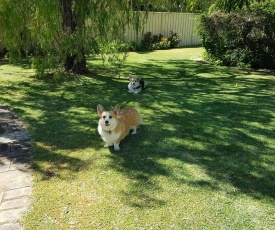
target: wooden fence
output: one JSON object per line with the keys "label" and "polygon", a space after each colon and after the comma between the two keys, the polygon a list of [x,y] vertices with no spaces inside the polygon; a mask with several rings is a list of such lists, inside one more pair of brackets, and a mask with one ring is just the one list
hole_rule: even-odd
{"label": "wooden fence", "polygon": [[148,16],[147,22],[142,30],[137,35],[133,28],[129,27],[126,29],[125,36],[126,41],[134,41],[139,42],[143,39],[143,34],[150,32],[154,35],[162,34],[166,37],[169,37],[171,31],[179,33],[181,41],[179,45],[180,46],[200,45],[201,42],[198,36],[195,32],[195,28],[197,21],[196,19],[198,15],[197,14],[189,13],[162,12],[150,12]]}

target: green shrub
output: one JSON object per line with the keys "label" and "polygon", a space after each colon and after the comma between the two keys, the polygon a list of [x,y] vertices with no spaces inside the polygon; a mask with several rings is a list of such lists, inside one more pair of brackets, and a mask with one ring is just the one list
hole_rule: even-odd
{"label": "green shrub", "polygon": [[178,33],[173,33],[171,30],[171,34],[168,38],[161,34],[155,35],[152,36],[152,33],[150,32],[145,33],[141,42],[141,49],[146,51],[155,50],[166,49],[173,48],[177,47],[180,41],[180,37]]}
{"label": "green shrub", "polygon": [[138,42],[134,41],[129,41],[129,51],[133,51],[134,52],[140,50],[141,50],[141,46]]}
{"label": "green shrub", "polygon": [[169,49],[170,47],[170,41],[167,39],[169,38],[167,38],[161,34],[153,36],[153,48],[154,50]]}
{"label": "green shrub", "polygon": [[220,61],[219,62],[225,65],[242,67],[265,68],[275,69],[275,4],[265,2],[267,3],[255,4],[251,5],[251,9],[247,9],[230,13],[218,12],[211,14],[205,14],[200,17],[199,22],[198,31],[202,39],[203,46],[205,47],[207,53],[207,57],[214,62]]}
{"label": "green shrub", "polygon": [[170,45],[170,41],[167,39],[169,38],[163,37],[161,39],[156,45],[158,49],[167,49],[171,48]]}
{"label": "green shrub", "polygon": [[144,50],[153,50],[153,40],[152,33],[150,32],[148,32],[143,35],[143,39],[141,41],[141,49]]}
{"label": "green shrub", "polygon": [[168,39],[170,42],[170,48],[174,48],[177,47],[181,40],[180,37],[181,36],[177,33],[175,33],[171,31],[170,33],[171,33]]}

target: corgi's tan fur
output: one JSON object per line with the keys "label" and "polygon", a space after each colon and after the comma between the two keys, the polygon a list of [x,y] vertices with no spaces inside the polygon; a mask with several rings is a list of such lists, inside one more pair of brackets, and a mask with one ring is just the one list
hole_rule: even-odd
{"label": "corgi's tan fur", "polygon": [[97,107],[97,111],[100,117],[98,124],[98,131],[105,143],[104,147],[106,147],[114,145],[114,150],[120,150],[119,144],[121,140],[125,138],[125,137],[129,132],[132,128],[132,134],[136,134],[136,129],[139,125],[143,123],[142,118],[136,109],[131,107],[125,108],[121,110],[118,104],[114,106],[113,110],[106,111],[103,106],[99,104]]}

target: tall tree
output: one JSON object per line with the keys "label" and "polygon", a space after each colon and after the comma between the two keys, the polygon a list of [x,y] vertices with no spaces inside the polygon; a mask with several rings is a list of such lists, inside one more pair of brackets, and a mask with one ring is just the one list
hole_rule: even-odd
{"label": "tall tree", "polygon": [[218,2],[220,0],[162,0],[161,4],[154,4],[153,7],[154,10],[161,11],[182,12],[186,12],[199,13],[203,12],[208,11],[209,7],[214,4]]}
{"label": "tall tree", "polygon": [[248,6],[254,2],[264,2],[268,0],[219,0],[219,1],[218,5],[223,9],[228,12],[229,12],[238,8],[239,9],[243,8],[245,6],[250,7]]}
{"label": "tall tree", "polygon": [[[140,28],[147,13],[134,11],[135,8],[139,8],[143,4],[143,10],[147,11],[149,8],[145,1],[139,0],[132,1],[126,0],[58,0],[45,0],[41,1],[33,0],[1,0],[0,5],[0,27],[2,27],[4,35],[4,42],[9,50],[11,59],[14,59],[20,55],[33,53],[33,66],[37,69],[39,73],[44,73],[45,70],[59,67],[75,73],[83,73],[87,72],[86,61],[86,56],[101,51],[100,47],[112,40],[123,40],[124,31],[127,24],[134,24],[136,29]],[[162,0],[154,0],[158,2]]]}

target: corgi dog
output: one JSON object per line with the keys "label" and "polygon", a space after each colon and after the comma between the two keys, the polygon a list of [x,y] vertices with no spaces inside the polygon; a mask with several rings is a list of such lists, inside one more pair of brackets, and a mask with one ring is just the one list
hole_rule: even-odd
{"label": "corgi dog", "polygon": [[128,85],[128,92],[131,93],[136,93],[136,94],[140,92],[145,89],[146,84],[142,78],[141,77],[141,76],[134,77],[133,75],[129,75],[129,81],[130,81]]}
{"label": "corgi dog", "polygon": [[125,108],[121,110],[118,104],[114,106],[113,110],[106,111],[103,106],[99,104],[97,107],[97,112],[100,118],[98,124],[98,131],[102,138],[105,143],[104,147],[113,146],[115,150],[121,150],[119,145],[121,140],[125,138],[125,137],[129,132],[132,128],[132,134],[136,134],[136,130],[138,126],[143,123],[142,118],[138,111],[134,108],[128,107],[130,108]]}

